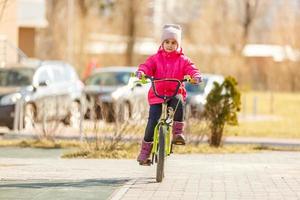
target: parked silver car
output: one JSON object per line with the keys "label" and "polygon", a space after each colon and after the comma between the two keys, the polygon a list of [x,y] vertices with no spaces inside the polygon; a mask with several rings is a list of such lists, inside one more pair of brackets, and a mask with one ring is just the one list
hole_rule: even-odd
{"label": "parked silver car", "polygon": [[[22,121],[24,127],[35,125],[34,123],[46,120],[61,120],[67,124],[77,125],[80,119],[80,105],[83,104],[82,99],[84,85],[79,79],[73,67],[70,65],[61,61],[37,61],[35,62],[8,65],[3,68],[0,68],[0,126],[6,126],[11,129],[13,129],[16,118],[20,113],[21,110],[24,111],[19,121]],[[21,105],[20,109],[16,111],[17,105]]]}
{"label": "parked silver car", "polygon": [[187,104],[186,113],[187,117],[195,117],[200,118],[204,110],[204,107],[206,103],[206,98],[209,93],[213,88],[214,86],[214,82],[216,82],[220,84],[222,84],[225,78],[221,75],[213,74],[204,74],[206,73],[202,74],[203,80],[203,82],[199,85],[195,85],[187,83],[186,82],[187,98]]}
{"label": "parked silver car", "polygon": [[147,94],[150,87],[150,83],[145,85],[139,83],[137,78],[131,76],[138,69],[134,67],[114,66],[112,67],[104,67],[97,69],[89,76],[85,82],[85,91],[88,101],[90,105],[88,111],[86,115],[87,118],[93,118],[94,115],[98,119],[102,119],[108,122],[114,122],[118,120],[125,121],[131,118],[136,117],[138,118],[144,115],[143,113],[148,112]]}

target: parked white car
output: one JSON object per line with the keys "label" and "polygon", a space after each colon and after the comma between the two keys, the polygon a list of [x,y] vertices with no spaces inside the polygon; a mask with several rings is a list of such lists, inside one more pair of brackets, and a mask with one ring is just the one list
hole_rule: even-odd
{"label": "parked white car", "polygon": [[206,73],[202,74],[203,80],[203,82],[199,85],[194,85],[187,83],[186,82],[187,98],[187,117],[199,117],[203,114],[205,103],[206,105],[206,100],[207,96],[214,86],[214,82],[216,82],[220,84],[222,84],[225,78],[221,75],[213,74],[204,74]]}
{"label": "parked white car", "polygon": [[47,119],[47,121],[52,120],[62,121],[66,124],[70,124],[75,127],[78,125],[80,118],[80,109],[84,102],[82,102],[84,85],[80,80],[73,66],[62,61],[38,61],[30,63],[18,63],[8,65],[0,69],[0,126],[6,126],[10,129],[14,129],[15,116],[18,116],[21,112],[16,109],[18,102],[23,102],[23,107],[20,109],[24,110],[22,118],[24,128],[32,126],[37,122],[41,122]]}
{"label": "parked white car", "polygon": [[133,117],[138,118],[143,116],[145,112],[148,112],[147,94],[151,84],[140,84],[137,78],[131,75],[138,69],[134,67],[114,66],[112,67],[103,67],[94,71],[87,79],[85,82],[85,91],[87,99],[91,106],[86,115],[87,118],[90,118],[95,115],[97,119],[103,119],[107,122],[115,122],[117,119],[121,121],[125,121]]}

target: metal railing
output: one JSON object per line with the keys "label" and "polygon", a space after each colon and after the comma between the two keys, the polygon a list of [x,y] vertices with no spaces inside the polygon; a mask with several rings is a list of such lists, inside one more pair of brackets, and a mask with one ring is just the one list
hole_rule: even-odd
{"label": "metal railing", "polygon": [[[42,137],[54,139],[57,138],[69,138],[81,140],[103,140],[108,139],[112,141],[138,141],[143,137],[147,121],[147,114],[141,114],[141,112],[133,113],[130,119],[125,120],[117,120],[113,122],[107,122],[105,118],[100,119],[92,112],[89,119],[85,118],[85,109],[83,109],[86,105],[90,109],[94,109],[93,104],[85,104],[80,107],[80,115],[79,124],[75,127],[71,127],[62,123],[61,120],[57,121],[51,121],[47,119],[47,104],[43,105],[44,114],[43,119],[35,123],[31,129],[24,129],[25,123],[24,118],[26,114],[26,103],[24,99],[20,99],[16,102],[14,116],[14,124],[13,128],[15,133],[29,133],[40,138]],[[204,119],[193,116],[195,117],[187,117],[185,120],[185,131],[188,142],[194,142],[198,143],[201,142],[208,137],[208,126]],[[122,111],[117,108],[123,105],[116,105],[117,115],[123,115]],[[107,114],[101,113],[104,117]],[[116,117],[116,119],[121,119],[120,117]]]}
{"label": "metal railing", "polygon": [[16,54],[17,58],[17,62],[22,62],[24,60],[28,59],[28,57],[21,49],[16,46],[11,42],[3,35],[0,35],[0,61],[1,67],[4,67],[5,65],[8,61],[8,51],[11,51]]}

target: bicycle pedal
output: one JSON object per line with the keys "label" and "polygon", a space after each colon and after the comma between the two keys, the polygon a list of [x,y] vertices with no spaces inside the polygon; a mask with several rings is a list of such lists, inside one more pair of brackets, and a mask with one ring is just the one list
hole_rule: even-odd
{"label": "bicycle pedal", "polygon": [[185,142],[183,141],[176,141],[174,142],[173,143],[173,144],[178,145],[185,145]]}
{"label": "bicycle pedal", "polygon": [[138,163],[142,166],[150,166],[151,164],[151,160],[147,160],[146,162],[140,162]]}

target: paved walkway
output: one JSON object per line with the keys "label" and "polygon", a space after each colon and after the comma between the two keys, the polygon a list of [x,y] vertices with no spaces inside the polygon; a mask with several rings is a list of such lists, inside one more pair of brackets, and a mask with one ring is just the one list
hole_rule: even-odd
{"label": "paved walkway", "polygon": [[[64,180],[84,182],[106,181],[128,181],[126,184],[113,193],[110,198],[114,200],[122,199],[123,200],[169,199],[173,200],[180,199],[219,199],[226,199],[230,200],[239,199],[259,199],[264,200],[285,199],[287,200],[300,199],[300,153],[296,152],[262,152],[264,153],[242,154],[207,154],[199,155],[173,155],[167,160],[166,171],[166,177],[162,183],[156,183],[154,178],[155,172],[155,167],[141,167],[133,160],[116,160],[74,159],[70,160],[64,159],[24,159],[0,158],[0,176],[2,187],[0,184],[0,195],[3,188],[3,182],[15,180],[50,180],[55,181]],[[85,199],[85,196],[79,197],[75,199]]]}
{"label": "paved walkway", "polygon": [[154,178],[138,178],[132,185],[123,186],[129,189],[123,195],[121,199],[125,200],[130,199],[202,199],[226,199],[230,200],[239,199],[258,199],[265,200],[284,199],[289,200],[296,199],[300,199],[300,154],[288,152],[267,152],[269,153],[249,154],[204,155],[175,156],[168,160],[166,174],[166,178],[162,184],[154,183]]}

